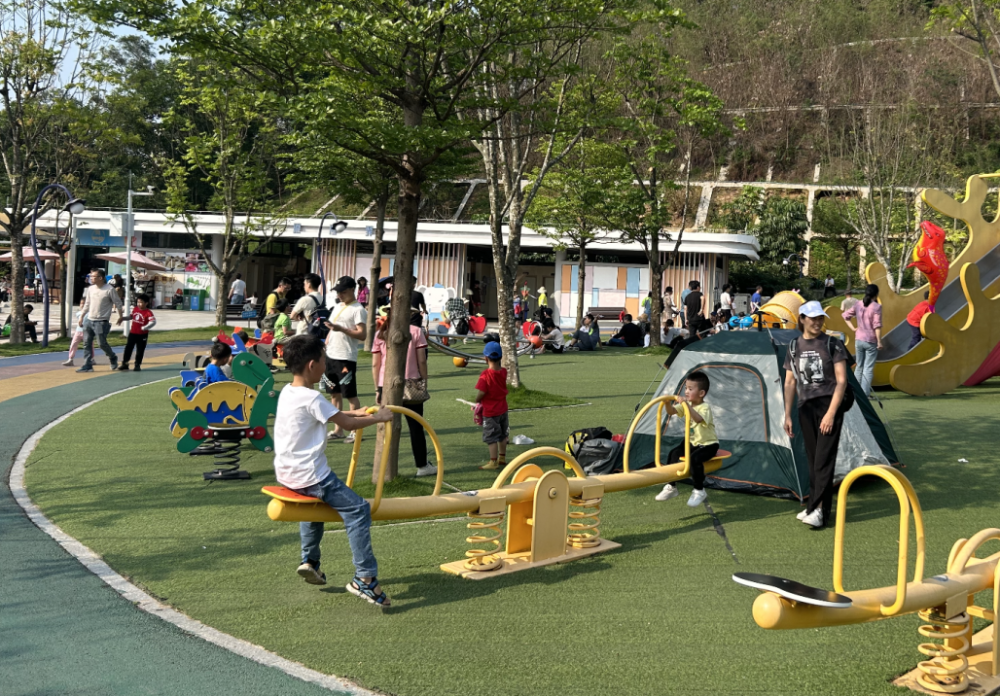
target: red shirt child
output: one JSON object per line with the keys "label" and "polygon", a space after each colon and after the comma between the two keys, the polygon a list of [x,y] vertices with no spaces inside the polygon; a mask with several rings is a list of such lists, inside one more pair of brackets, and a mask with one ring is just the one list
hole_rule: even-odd
{"label": "red shirt child", "polygon": [[929,303],[926,299],[919,303],[911,310],[907,316],[907,322],[914,327],[920,327],[923,316],[931,311]]}
{"label": "red shirt child", "polygon": [[137,306],[132,309],[130,318],[131,322],[130,333],[135,334],[144,334],[148,333],[148,327],[155,323],[155,319],[152,311],[144,307]]}
{"label": "red shirt child", "polygon": [[507,370],[501,367],[502,351],[500,344],[496,342],[487,342],[483,353],[488,363],[488,368],[481,373],[475,387],[477,391],[476,406],[482,406],[483,442],[489,446],[489,463],[479,468],[486,470],[502,469],[506,465],[505,456],[509,430],[506,381],[507,377]]}

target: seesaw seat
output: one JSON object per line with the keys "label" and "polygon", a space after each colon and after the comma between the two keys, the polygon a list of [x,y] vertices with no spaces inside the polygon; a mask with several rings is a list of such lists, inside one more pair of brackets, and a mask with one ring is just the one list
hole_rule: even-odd
{"label": "seesaw seat", "polygon": [[849,597],[780,577],[762,574],[741,572],[733,574],[732,579],[739,584],[766,592],[770,592],[793,601],[811,605],[834,608],[848,608],[852,606],[852,601]]}
{"label": "seesaw seat", "polygon": [[305,503],[326,504],[321,499],[313,497],[302,495],[282,486],[267,486],[262,488],[262,492],[271,497],[284,502],[293,503]]}

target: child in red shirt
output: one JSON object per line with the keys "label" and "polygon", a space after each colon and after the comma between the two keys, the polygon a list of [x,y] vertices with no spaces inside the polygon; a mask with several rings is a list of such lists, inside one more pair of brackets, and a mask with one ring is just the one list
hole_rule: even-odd
{"label": "child in red shirt", "polygon": [[919,343],[922,339],[921,329],[920,328],[922,319],[925,314],[930,313],[930,308],[928,300],[929,296],[929,291],[925,291],[923,301],[919,303],[911,310],[907,316],[907,322],[911,327],[911,341],[907,350],[911,349]]}
{"label": "child in red shirt", "polygon": [[123,359],[118,371],[128,371],[133,349],[137,350],[134,371],[141,371],[141,365],[148,340],[148,331],[156,322],[153,312],[148,309],[149,297],[144,293],[140,293],[135,296],[136,306],[132,309],[130,318],[131,324]]}
{"label": "child in red shirt", "polygon": [[502,349],[498,342],[488,342],[484,348],[483,354],[488,363],[487,369],[482,372],[475,386],[477,390],[476,404],[482,404],[483,428],[483,442],[489,445],[489,463],[480,467],[484,470],[494,470],[501,469],[506,465],[505,456],[509,430],[506,381],[507,377],[507,370],[501,367]]}

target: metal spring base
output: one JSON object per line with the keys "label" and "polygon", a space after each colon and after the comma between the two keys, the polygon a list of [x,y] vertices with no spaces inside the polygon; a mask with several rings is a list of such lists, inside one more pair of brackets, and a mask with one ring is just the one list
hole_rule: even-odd
{"label": "metal spring base", "polygon": [[190,456],[212,456],[217,469],[203,473],[204,480],[243,480],[251,478],[249,472],[240,469],[240,455],[242,431],[236,431],[237,438],[227,437],[226,431],[216,432],[209,441],[202,443],[194,450],[189,453]]}
{"label": "metal spring base", "polygon": [[492,549],[475,548],[467,550],[465,554],[468,560],[464,564],[465,569],[483,572],[501,568],[504,564],[503,560],[499,555],[501,544],[502,531],[499,527],[503,524],[506,514],[502,512],[489,514],[471,512],[467,515],[473,520],[466,527],[474,533],[465,538],[467,543],[478,545],[493,545]]}
{"label": "metal spring base", "polygon": [[[933,659],[920,662],[917,669],[921,672],[918,678],[919,685],[931,691],[943,693],[959,693],[965,691],[970,685],[965,673],[968,668],[968,664],[965,654],[971,645],[967,637],[970,619],[967,613],[947,619],[931,610],[921,610],[918,615],[926,624],[919,627],[918,634],[937,642],[921,643],[918,647],[919,652]],[[949,639],[957,647],[946,647],[943,642]]]}
{"label": "metal spring base", "polygon": [[570,510],[569,515],[570,523],[568,527],[569,533],[566,541],[572,548],[588,548],[597,546],[601,543],[601,539],[599,527],[600,523],[600,510],[602,499],[598,498],[586,500],[573,496],[570,500],[570,506],[577,508],[584,508],[579,510]]}

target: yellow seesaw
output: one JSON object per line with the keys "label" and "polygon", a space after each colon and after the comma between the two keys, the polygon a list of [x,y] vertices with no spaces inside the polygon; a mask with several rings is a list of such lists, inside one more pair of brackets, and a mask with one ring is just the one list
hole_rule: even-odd
{"label": "yellow seesaw", "polygon": [[[389,449],[383,449],[375,495],[370,501],[372,518],[378,521],[421,518],[465,512],[470,516],[468,543],[476,547],[466,552],[466,559],[440,565],[443,571],[471,579],[482,579],[529,568],[570,561],[620,547],[617,543],[602,538],[599,529],[601,504],[605,494],[679,481],[689,477],[690,445],[690,413],[686,403],[680,402],[685,418],[685,456],[681,463],[664,466],[661,461],[661,437],[666,425],[664,406],[677,398],[668,394],[652,400],[634,417],[624,444],[624,473],[588,477],[572,455],[552,447],[537,447],[514,458],[499,474],[490,488],[460,493],[441,494],[444,472],[444,461],[438,436],[425,419],[405,407],[388,406],[393,412],[413,418],[423,426],[432,440],[439,470],[432,495],[400,498],[383,498],[383,484]],[[283,487],[264,487],[263,492],[272,498],[266,509],[271,520],[295,522],[340,522],[339,515],[319,499],[303,496]],[[654,467],[637,471],[629,470],[629,451],[636,427],[643,415],[655,404],[658,408]],[[575,476],[570,478],[560,470],[544,471],[530,460],[541,457],[552,457],[568,464]],[[353,486],[363,431],[357,431],[346,485]],[[730,453],[720,449],[718,456],[705,464],[706,473],[717,471]],[[501,552],[501,527],[506,521],[506,546]],[[385,440],[391,436],[391,422],[386,424]]]}
{"label": "yellow seesaw", "polygon": [[[897,680],[898,685],[939,693],[961,693],[976,683],[978,693],[991,693],[1000,686],[997,673],[1000,651],[995,623],[1000,607],[1000,552],[981,559],[974,556],[983,543],[1000,538],[1000,529],[984,529],[968,539],[959,539],[951,549],[945,573],[924,579],[924,525],[920,504],[912,485],[901,472],[886,466],[863,466],[850,472],[841,484],[838,500],[833,571],[835,594],[771,576],[737,572],[734,581],[765,591],[753,603],[753,618],[764,629],[803,629],[863,623],[915,613],[926,622],[917,632],[930,641],[918,645],[917,650],[930,659],[920,662],[916,671]],[[862,476],[875,476],[887,481],[896,493],[901,507],[897,577],[895,586],[845,592],[843,584],[844,537],[848,494],[853,483]],[[912,509],[916,532],[916,557],[913,581],[907,581],[909,545],[909,517]],[[992,609],[975,605],[974,593],[993,589]],[[972,617],[988,620],[992,624],[974,635]]]}

